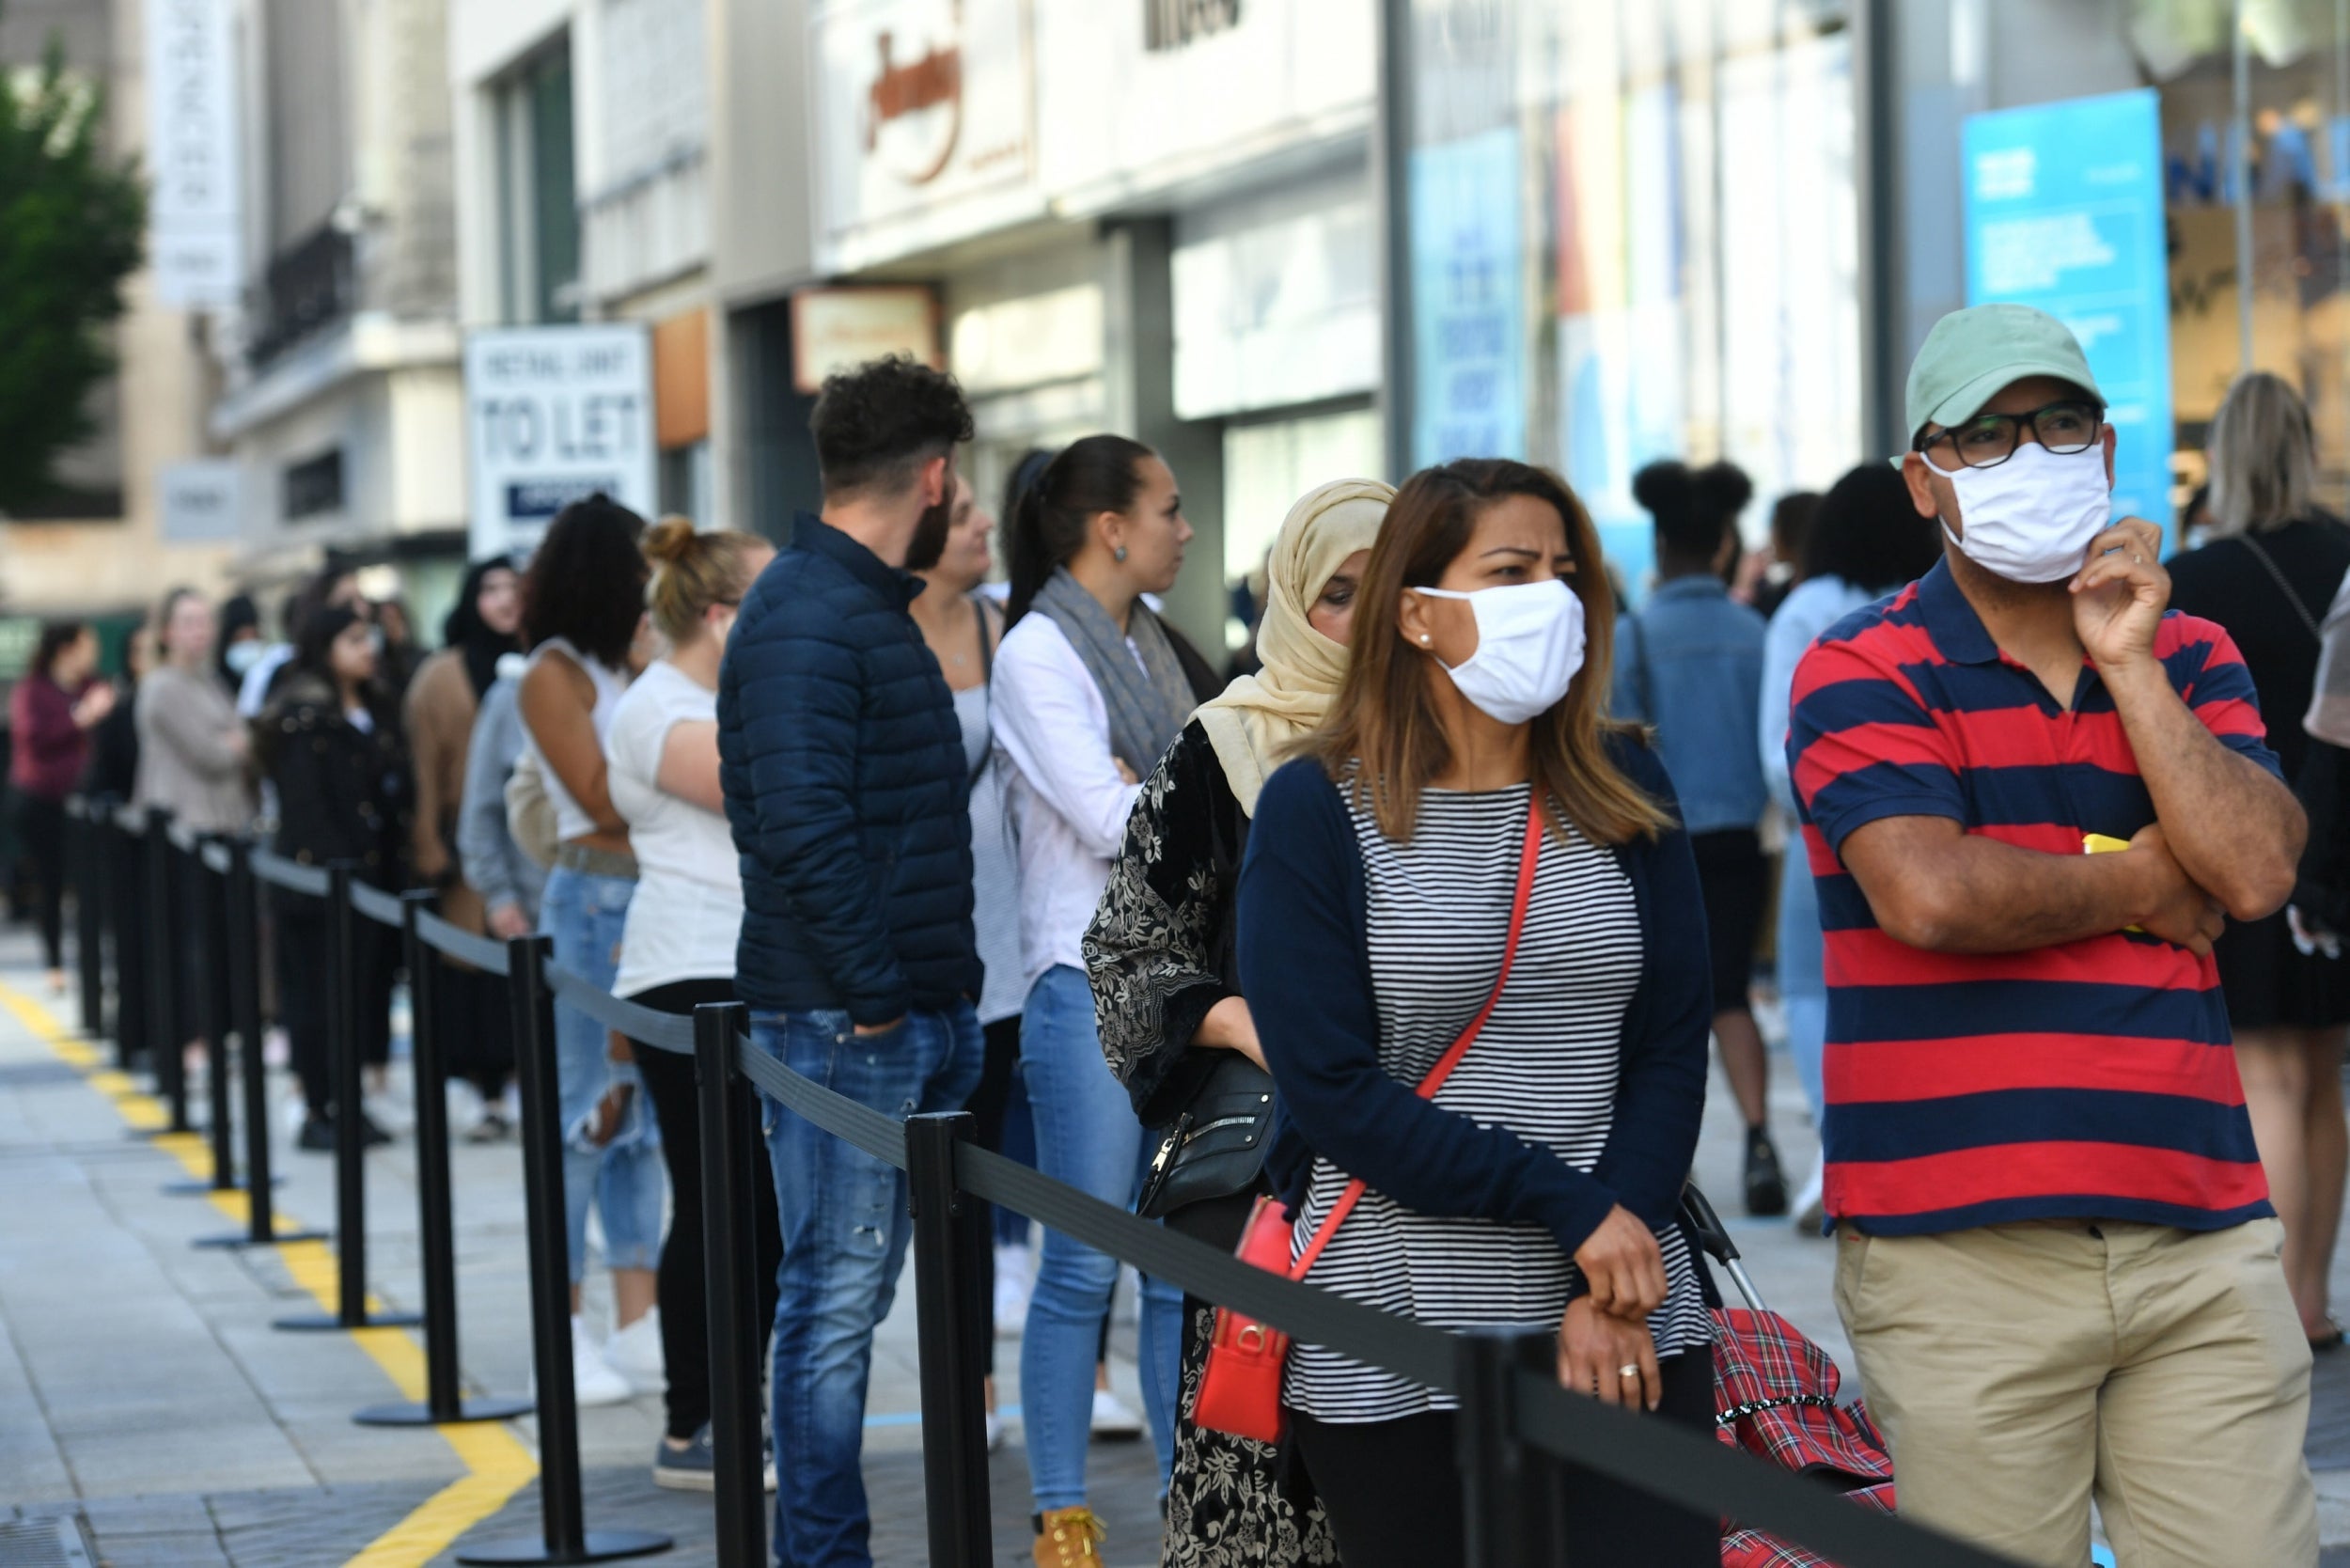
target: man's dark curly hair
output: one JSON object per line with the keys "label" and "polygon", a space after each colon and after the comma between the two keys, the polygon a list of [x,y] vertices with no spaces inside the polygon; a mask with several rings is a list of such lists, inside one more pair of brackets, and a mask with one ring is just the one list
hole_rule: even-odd
{"label": "man's dark curly hair", "polygon": [[826,378],[809,421],[827,498],[842,498],[864,493],[900,494],[913,485],[921,465],[974,437],[971,412],[954,377],[902,355],[891,355]]}
{"label": "man's dark curly hair", "polygon": [[561,510],[532,557],[522,586],[524,639],[531,648],[556,637],[566,638],[582,652],[611,667],[624,664],[645,607],[645,588],[650,571],[638,544],[647,525],[639,515],[600,492]]}

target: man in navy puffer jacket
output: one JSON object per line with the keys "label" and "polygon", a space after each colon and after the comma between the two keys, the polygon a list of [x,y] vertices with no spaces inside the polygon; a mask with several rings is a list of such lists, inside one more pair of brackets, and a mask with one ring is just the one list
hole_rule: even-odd
{"label": "man in navy puffer jacket", "polygon": [[[718,701],[721,778],[744,889],[736,990],[753,1011],[754,1043],[801,1074],[890,1116],[960,1108],[979,1079],[984,1048],[973,1004],[982,979],[974,938],[965,757],[948,687],[906,608],[920,587],[900,565],[921,515],[953,491],[953,447],[972,436],[971,416],[952,378],[899,357],[828,379],[811,421],[825,493],[823,516],[798,518],[795,536],[746,596],[723,665]],[[887,1312],[910,1233],[904,1176],[776,1105],[766,1119],[785,1245],[773,1369],[777,1494],[775,1559],[781,1568],[865,1568],[871,1562],[860,1457],[872,1330]]]}

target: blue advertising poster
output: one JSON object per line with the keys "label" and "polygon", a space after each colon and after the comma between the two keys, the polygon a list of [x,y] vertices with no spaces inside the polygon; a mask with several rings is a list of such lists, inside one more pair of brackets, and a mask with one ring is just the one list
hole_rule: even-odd
{"label": "blue advertising poster", "polygon": [[1963,138],[1968,302],[2013,301],[2038,306],[2065,321],[2078,337],[2106,399],[2117,437],[2114,513],[2143,517],[2170,528],[2173,427],[2165,196],[2156,93],[2149,89],[1968,116]]}
{"label": "blue advertising poster", "polygon": [[1415,149],[1411,155],[1410,212],[1415,400],[1413,461],[1421,467],[1465,456],[1524,457],[1526,447],[1525,334],[1523,324],[1519,138],[1514,129],[1502,128],[1462,140]]}

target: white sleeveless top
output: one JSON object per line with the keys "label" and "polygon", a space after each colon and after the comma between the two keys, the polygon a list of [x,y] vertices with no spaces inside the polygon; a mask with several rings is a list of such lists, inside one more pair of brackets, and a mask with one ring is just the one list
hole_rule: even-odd
{"label": "white sleeveless top", "polygon": [[[600,748],[606,739],[619,698],[630,682],[625,671],[612,668],[580,651],[565,638],[548,638],[530,652],[528,663],[531,668],[549,651],[560,651],[585,670],[592,681],[597,695],[590,719]],[[597,832],[597,823],[570,795],[525,723],[524,727],[525,749],[540,771],[547,798],[555,809],[558,839],[566,843]]]}

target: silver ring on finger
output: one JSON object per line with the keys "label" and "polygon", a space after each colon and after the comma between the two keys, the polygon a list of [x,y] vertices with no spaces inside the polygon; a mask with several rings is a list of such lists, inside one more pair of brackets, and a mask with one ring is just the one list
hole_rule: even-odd
{"label": "silver ring on finger", "polygon": [[1632,1379],[1640,1376],[1640,1368],[1637,1365],[1625,1365],[1620,1369],[1620,1377],[1623,1379]]}

